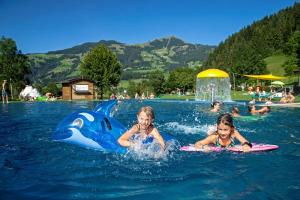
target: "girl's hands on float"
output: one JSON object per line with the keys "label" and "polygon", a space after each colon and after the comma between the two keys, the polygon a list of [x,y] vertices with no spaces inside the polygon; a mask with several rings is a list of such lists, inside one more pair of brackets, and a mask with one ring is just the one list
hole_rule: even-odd
{"label": "girl's hands on float", "polygon": [[252,146],[251,143],[247,142],[244,142],[242,145],[243,152],[249,152]]}

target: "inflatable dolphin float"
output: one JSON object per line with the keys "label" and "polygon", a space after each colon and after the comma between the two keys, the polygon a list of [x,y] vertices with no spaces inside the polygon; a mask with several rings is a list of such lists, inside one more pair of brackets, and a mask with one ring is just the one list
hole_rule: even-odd
{"label": "inflatable dolphin float", "polygon": [[[127,148],[121,147],[117,141],[120,136],[128,129],[118,121],[110,116],[111,109],[117,104],[117,100],[111,100],[102,103],[95,108],[94,111],[85,111],[75,112],[67,116],[63,121],[59,123],[53,135],[53,140],[76,144],[84,147],[89,148],[95,149],[107,152],[112,152],[123,153],[127,152]],[[169,134],[160,132],[165,141],[165,142],[174,138]]]}

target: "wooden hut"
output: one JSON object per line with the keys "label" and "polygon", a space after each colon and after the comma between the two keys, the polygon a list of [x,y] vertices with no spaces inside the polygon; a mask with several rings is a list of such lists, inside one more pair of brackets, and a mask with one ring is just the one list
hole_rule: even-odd
{"label": "wooden hut", "polygon": [[65,100],[93,100],[95,97],[94,86],[94,82],[88,79],[84,78],[73,78],[75,79],[68,80],[64,82],[62,82],[62,99]]}

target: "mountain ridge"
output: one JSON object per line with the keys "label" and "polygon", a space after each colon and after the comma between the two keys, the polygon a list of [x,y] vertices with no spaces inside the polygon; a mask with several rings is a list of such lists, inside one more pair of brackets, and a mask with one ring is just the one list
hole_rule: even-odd
{"label": "mountain ridge", "polygon": [[210,45],[195,44],[187,43],[180,39],[173,36],[169,36],[171,37],[155,39],[151,41],[140,44],[129,45],[113,40],[101,40],[98,42],[88,42],[68,48],[62,50],[50,51],[44,54],[29,54],[32,74],[31,81],[46,84],[53,81],[58,82],[65,80],[67,78],[72,78],[80,75],[79,70],[79,65],[84,54],[97,45],[102,44],[108,47],[111,51],[115,53],[122,65],[123,72],[122,79],[127,80],[133,78],[143,78],[149,71],[160,70],[167,72],[179,67],[190,67],[201,66],[204,61],[208,58],[208,54],[212,52],[216,46]]}

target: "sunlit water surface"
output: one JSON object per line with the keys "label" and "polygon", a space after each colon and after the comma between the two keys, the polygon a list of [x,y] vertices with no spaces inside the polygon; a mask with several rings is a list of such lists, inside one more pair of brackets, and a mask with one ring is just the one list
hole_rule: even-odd
{"label": "sunlit water surface", "polygon": [[[7,105],[1,105],[0,126],[0,199],[156,199],[283,199],[299,199],[300,193],[300,138],[299,134],[300,126],[300,108],[272,108],[271,113],[258,120],[235,120],[235,126],[246,138],[253,142],[275,144],[280,146],[279,150],[259,153],[236,153],[224,152],[214,153],[192,152],[182,152],[178,150],[178,145],[165,155],[159,157],[153,156],[146,156],[138,152],[121,155],[102,152],[83,148],[75,145],[51,141],[51,136],[57,124],[66,116],[72,112],[82,110],[92,110],[98,102],[38,102],[34,103],[11,103]],[[175,136],[183,146],[205,137],[207,130],[214,126],[218,114],[209,113],[209,104],[192,101],[172,101],[155,100],[142,102],[130,101],[119,104],[112,115],[129,128],[136,120],[136,112],[142,105],[149,105],[154,108],[156,116],[155,125],[159,130],[167,132]],[[247,115],[247,108],[243,102],[237,102],[223,105],[222,112],[228,112],[233,105],[237,105],[243,114]]]}

